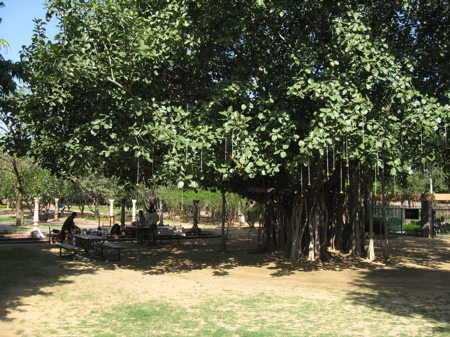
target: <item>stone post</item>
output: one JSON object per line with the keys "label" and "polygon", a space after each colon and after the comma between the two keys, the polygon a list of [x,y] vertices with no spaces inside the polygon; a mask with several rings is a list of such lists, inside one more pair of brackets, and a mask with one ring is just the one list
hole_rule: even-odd
{"label": "stone post", "polygon": [[59,198],[55,198],[55,206],[54,221],[57,221],[59,216]]}
{"label": "stone post", "polygon": [[110,205],[110,210],[109,214],[110,220],[110,225],[111,227],[114,221],[114,199],[109,199]]}
{"label": "stone post", "polygon": [[36,197],[34,199],[34,205],[35,203],[34,210],[34,214],[33,221],[34,231],[36,231],[38,230],[39,222],[39,204],[40,198]]}
{"label": "stone post", "polygon": [[132,223],[136,222],[136,204],[137,200],[136,199],[132,199]]}

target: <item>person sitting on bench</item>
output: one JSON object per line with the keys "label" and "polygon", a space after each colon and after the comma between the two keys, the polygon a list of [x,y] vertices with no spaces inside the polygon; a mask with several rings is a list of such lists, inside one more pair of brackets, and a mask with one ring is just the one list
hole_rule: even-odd
{"label": "person sitting on bench", "polygon": [[113,235],[120,235],[121,233],[121,229],[120,225],[116,223],[116,225],[115,223],[111,229],[110,234]]}

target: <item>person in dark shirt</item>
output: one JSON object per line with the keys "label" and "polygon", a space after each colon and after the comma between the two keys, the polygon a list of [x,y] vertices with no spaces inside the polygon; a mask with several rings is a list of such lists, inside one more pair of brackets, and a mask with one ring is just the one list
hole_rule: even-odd
{"label": "person in dark shirt", "polygon": [[115,235],[120,235],[121,231],[121,227],[117,222],[116,225],[115,223],[111,229],[110,234]]}
{"label": "person in dark shirt", "polygon": [[76,226],[74,222],[75,217],[76,219],[77,213],[75,212],[73,212],[65,221],[61,229],[61,238],[63,242],[69,234],[70,235],[74,229],[78,229],[80,228]]}

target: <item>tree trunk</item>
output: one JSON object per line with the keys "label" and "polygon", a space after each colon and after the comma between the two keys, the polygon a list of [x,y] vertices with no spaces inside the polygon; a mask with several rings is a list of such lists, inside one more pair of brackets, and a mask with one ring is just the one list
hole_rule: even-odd
{"label": "tree trunk", "polygon": [[389,259],[389,249],[388,232],[386,214],[386,203],[384,198],[385,196],[385,186],[384,171],[382,171],[381,178],[382,208],[382,227],[384,230],[384,247],[383,251],[384,259],[387,260]]}
{"label": "tree trunk", "polygon": [[329,213],[324,197],[323,189],[322,188],[321,197],[321,213],[320,234],[320,254],[321,260],[326,256],[328,247],[328,231],[329,217]]}
{"label": "tree trunk", "polygon": [[222,235],[221,242],[221,252],[226,252],[226,237],[225,232],[226,214],[226,198],[225,193],[226,192],[222,191],[222,226],[221,231]]}
{"label": "tree trunk", "polygon": [[16,205],[15,210],[16,222],[16,226],[24,226],[24,220],[23,207],[22,202],[23,204],[24,186],[24,178],[20,168],[20,164],[18,159],[14,157],[12,162],[13,164],[14,174],[15,172],[17,182],[16,195]]}
{"label": "tree trunk", "polygon": [[24,226],[24,219],[22,203],[23,201],[23,193],[21,187],[20,189],[18,188],[16,192],[16,206],[15,210],[16,222],[16,226]]}
{"label": "tree trunk", "polygon": [[96,200],[98,199],[94,199],[94,214],[97,218],[98,215],[98,217],[100,216],[100,212],[99,210],[100,206],[98,201]]}
{"label": "tree trunk", "polygon": [[334,196],[331,208],[332,213],[331,218],[331,235],[329,244],[332,250],[336,251],[340,251],[342,248],[342,239],[343,217],[343,210],[344,194],[339,194]]}
{"label": "tree trunk", "polygon": [[368,248],[367,257],[369,261],[374,261],[376,257],[375,255],[374,246],[374,242],[373,221],[373,193],[374,192],[370,191],[368,199],[369,225],[369,244]]}
{"label": "tree trunk", "polygon": [[294,200],[293,205],[293,209],[291,219],[291,232],[292,237],[290,238],[290,242],[292,242],[291,247],[290,261],[297,261],[301,257],[302,251],[302,238],[304,230],[304,226],[302,226],[303,222],[303,212],[306,207],[306,200],[303,196],[299,197],[297,196]]}
{"label": "tree trunk", "polygon": [[[310,213],[309,232],[309,247],[308,260],[313,261],[320,260],[320,233],[319,229],[320,223],[320,213],[321,211],[317,200],[314,200],[312,208]],[[317,196],[314,197],[317,199]]]}

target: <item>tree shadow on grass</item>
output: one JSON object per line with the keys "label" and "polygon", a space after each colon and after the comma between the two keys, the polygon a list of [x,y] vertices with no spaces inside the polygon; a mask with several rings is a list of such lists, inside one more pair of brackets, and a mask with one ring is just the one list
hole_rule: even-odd
{"label": "tree shadow on grass", "polygon": [[[351,286],[362,291],[350,291],[347,298],[358,305],[369,306],[393,315],[405,316],[410,315],[421,315],[445,324],[441,329],[447,329],[449,308],[443,305],[450,302],[447,282],[449,275],[448,262],[450,258],[449,239],[399,238],[391,240],[392,248],[392,258],[386,263],[369,263],[363,259],[346,257],[336,254],[332,260],[323,263],[289,262],[283,253],[256,254],[256,237],[237,235],[227,242],[227,253],[220,252],[220,239],[195,239],[183,241],[179,244],[175,243],[166,243],[155,246],[144,246],[136,243],[124,242],[125,249],[120,261],[93,261],[89,263],[74,263],[68,258],[59,257],[59,250],[45,245],[10,245],[0,246],[0,299],[0,318],[5,321],[10,311],[24,306],[23,297],[42,294],[42,288],[69,282],[68,278],[72,276],[95,273],[100,270],[130,269],[148,275],[178,274],[207,269],[216,277],[228,277],[236,267],[259,267],[273,277],[290,277],[301,272],[356,270],[358,274]],[[377,255],[381,256],[378,246]],[[387,306],[387,300],[392,301]],[[50,297],[52,293],[45,293]]]}
{"label": "tree shadow on grass", "polygon": [[450,289],[448,281],[450,277],[450,271],[424,268],[408,267],[395,267],[391,269],[380,269],[368,270],[361,272],[359,279],[353,282],[356,290],[348,292],[347,298],[355,304],[370,308],[375,311],[384,312],[393,316],[392,320],[404,318],[425,318],[436,332],[443,333],[443,332],[450,333]]}
{"label": "tree shadow on grass", "polygon": [[[406,317],[411,318],[418,317],[428,319],[431,323],[433,332],[450,334],[450,237],[439,237],[432,239],[417,237],[400,236],[390,239],[390,256],[388,261],[381,260],[382,248],[379,241],[376,251],[379,260],[371,263],[364,259],[336,254],[329,261],[321,263],[315,262],[307,262],[291,263],[285,260],[280,260],[268,268],[273,270],[272,277],[284,277],[300,272],[307,272],[330,271],[338,273],[342,271],[354,270],[353,279],[348,284],[352,290],[347,293],[347,298],[355,304],[370,308],[391,315],[393,320]],[[326,274],[335,276],[335,282],[340,282],[339,274]],[[331,278],[329,284],[334,283]]]}
{"label": "tree shadow on grass", "polygon": [[11,310],[25,305],[22,298],[29,296],[38,295],[51,296],[52,292],[43,292],[40,288],[45,286],[72,283],[72,281],[65,279],[70,276],[96,272],[94,268],[80,268],[79,264],[71,262],[68,258],[61,258],[58,256],[59,250],[55,249],[51,250],[48,245],[42,244],[14,244],[10,245],[0,245],[0,319],[7,322],[7,317]]}
{"label": "tree shadow on grass", "polygon": [[213,276],[225,276],[229,274],[228,271],[240,266],[264,267],[278,258],[271,254],[250,254],[256,250],[255,243],[247,239],[235,238],[227,244],[227,252],[220,252],[220,238],[216,239],[196,239],[183,241],[179,244],[165,244],[154,246],[143,246],[136,244],[128,245],[125,253],[126,257],[119,264],[109,266],[113,268],[117,267],[135,270],[141,270],[144,274],[157,275],[172,273],[185,273],[197,270],[210,269]]}
{"label": "tree shadow on grass", "polygon": [[358,305],[365,306],[377,311],[384,312],[400,320],[406,317],[410,319],[417,317],[424,318],[429,321],[434,333],[450,333],[450,239],[445,237],[439,237],[431,240],[419,237],[401,237],[391,240],[392,246],[392,257],[383,268],[370,268],[360,271],[359,276],[352,284],[356,290],[348,292],[348,299]]}
{"label": "tree shadow on grass", "polygon": [[434,239],[428,239],[420,237],[400,237],[392,241],[392,256],[385,268],[368,269],[361,272],[359,278],[352,283],[359,290],[348,292],[348,298],[356,304],[366,306],[395,316],[412,318],[417,317],[422,317],[439,326],[432,328],[436,333],[450,333],[450,237],[438,237]]}
{"label": "tree shadow on grass", "polygon": [[[263,266],[271,260],[270,256],[262,254],[251,255],[247,254],[249,241],[248,235],[245,239],[236,236],[228,245],[229,251],[225,253],[220,252],[220,239],[195,239],[180,243],[160,244],[153,246],[140,245],[136,243],[126,242],[120,243],[126,247],[122,252],[120,261],[108,261],[94,260],[88,263],[80,262],[73,262],[70,257],[59,257],[59,248],[51,247],[45,244],[32,244],[0,245],[0,320],[7,321],[9,312],[20,310],[26,305],[25,297],[42,294],[51,298],[52,292],[42,292],[42,288],[71,282],[70,277],[87,274],[94,274],[100,270],[128,269],[141,272],[150,275],[160,275],[170,273],[186,273],[207,268],[211,270],[212,275],[219,277],[228,275],[229,271],[240,265]],[[108,257],[115,258],[118,252],[106,252]],[[244,258],[245,254],[251,256],[249,259]],[[243,247],[241,241],[246,242]]]}

